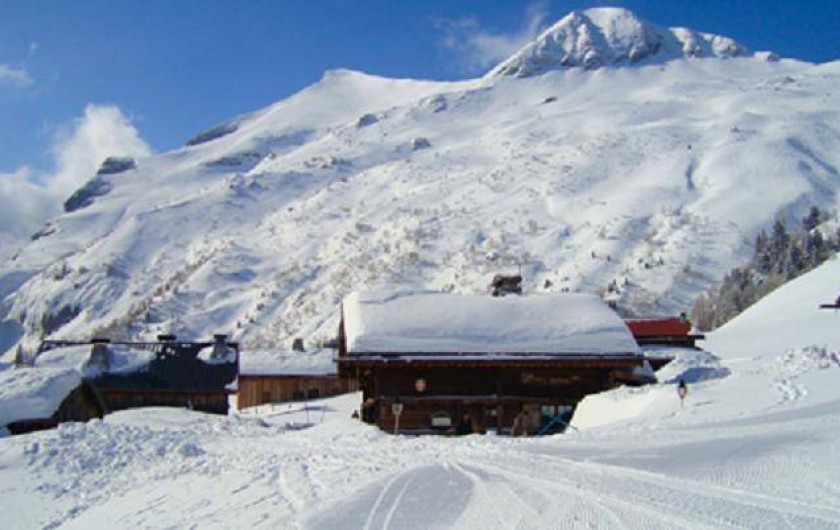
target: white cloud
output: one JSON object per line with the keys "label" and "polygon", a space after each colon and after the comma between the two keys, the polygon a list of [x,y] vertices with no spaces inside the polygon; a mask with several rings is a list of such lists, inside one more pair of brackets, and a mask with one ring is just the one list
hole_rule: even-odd
{"label": "white cloud", "polygon": [[[0,201],[4,206],[0,211],[0,221],[2,225],[7,227],[13,224],[5,221],[14,218],[19,218],[25,224],[29,220],[40,216],[46,206],[49,210],[48,203],[55,203],[53,194],[43,187],[31,182],[33,173],[30,167],[24,166],[12,173],[6,174],[0,173]],[[10,215],[10,208],[14,210],[14,215]]]}
{"label": "white cloud", "polygon": [[40,229],[46,220],[61,213],[63,201],[74,191],[94,176],[104,159],[110,156],[125,156],[140,157],[150,155],[152,151],[140,137],[137,130],[118,107],[110,105],[89,105],[85,109],[84,114],[63,128],[63,132],[57,135],[52,150],[55,160],[55,169],[52,173],[36,172],[26,165],[13,173],[0,174],[0,203],[3,207],[0,211],[0,261],[9,256],[18,248],[27,242],[30,235]]}
{"label": "white cloud", "polygon": [[475,17],[467,17],[456,20],[439,21],[438,26],[444,33],[441,45],[457,54],[458,58],[467,69],[472,70],[486,69],[497,64],[511,55],[538,36],[544,28],[544,23],[548,15],[548,1],[539,1],[530,5],[526,10],[525,21],[519,29],[511,32],[495,32],[484,30]]}
{"label": "white cloud", "polygon": [[33,80],[25,68],[14,68],[4,64],[0,64],[0,86],[4,85],[8,85],[16,87],[24,87],[32,84]]}
{"label": "white cloud", "polygon": [[30,167],[24,166],[13,173],[7,174],[0,174],[0,204],[4,204],[0,211],[0,261],[12,255],[14,251],[28,241],[30,235],[39,229],[46,219],[58,213],[60,209],[60,204],[52,193],[45,188],[31,183],[32,173]]}
{"label": "white cloud", "polygon": [[56,171],[44,183],[49,189],[61,195],[66,195],[71,193],[93,177],[103,161],[110,156],[122,156],[141,157],[150,155],[153,150],[141,139],[137,130],[118,107],[110,105],[100,105],[88,104],[85,109],[83,116],[75,120],[70,129],[59,135],[53,148],[56,164]]}

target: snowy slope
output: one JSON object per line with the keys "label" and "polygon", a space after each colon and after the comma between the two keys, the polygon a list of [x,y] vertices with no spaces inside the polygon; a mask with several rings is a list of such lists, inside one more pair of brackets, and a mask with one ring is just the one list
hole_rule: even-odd
{"label": "snowy slope", "polygon": [[640,414],[648,421],[662,413],[663,419],[674,414],[666,396],[675,394],[674,385],[679,378],[685,378],[692,387],[690,403],[701,405],[682,417],[680,421],[695,422],[719,418],[721,406],[732,416],[759,416],[770,412],[787,411],[792,418],[800,408],[816,408],[838,402],[839,396],[837,384],[840,371],[840,312],[818,309],[820,304],[833,302],[840,290],[840,255],[809,273],[786,284],[707,337],[701,344],[707,352],[700,353],[678,350],[658,352],[676,355],[679,360],[658,373],[660,380],[671,385],[641,389],[629,389],[588,397],[578,410],[574,423],[581,428],[635,421]]}
{"label": "snowy slope", "polygon": [[[620,389],[595,397],[612,403],[600,425],[546,438],[513,438],[497,436],[437,437],[395,437],[348,418],[361,399],[359,394],[301,404],[272,405],[224,418],[177,410],[149,409],[122,412],[85,424],[67,424],[53,431],[0,439],[0,500],[5,524],[13,528],[296,528],[319,529],[394,528],[603,528],[607,529],[740,528],[791,528],[828,529],[840,527],[840,461],[840,418],[840,333],[835,312],[820,312],[816,306],[837,290],[839,258],[781,288],[707,339],[708,353],[685,354],[661,384],[634,390]],[[675,394],[675,378],[689,378],[689,395],[683,407]],[[705,363],[722,369],[713,378],[692,377],[690,371]],[[815,357],[814,344],[825,353]]]}
{"label": "snowy slope", "polygon": [[[16,175],[3,175],[0,179],[0,200],[5,204],[15,200],[17,205],[13,208],[4,208],[0,213],[0,262],[7,260],[34,233],[39,230],[42,220],[48,216],[55,215],[56,209],[53,197],[42,189],[29,183],[23,178]],[[20,200],[19,197],[26,197],[28,200]]]}
{"label": "snowy slope", "polygon": [[[812,205],[835,208],[840,156],[835,146],[840,135],[840,62],[817,66],[789,60],[770,62],[760,57],[676,58],[669,55],[658,61],[616,64],[599,69],[565,68],[530,77],[496,76],[456,83],[392,80],[349,71],[329,71],[320,82],[281,102],[216,127],[181,149],[136,161],[136,168],[102,176],[107,183],[88,205],[53,219],[42,235],[0,266],[0,346],[11,354],[16,343],[33,350],[40,336],[89,338],[93,334],[145,338],[169,331],[187,339],[226,331],[249,347],[288,348],[294,336],[316,345],[335,336],[339,302],[348,292],[396,283],[419,289],[484,293],[494,273],[523,271],[526,292],[574,290],[607,293],[627,315],[673,314],[687,308],[695,295],[721,279],[724,272],[748,256],[753,235],[779,215],[795,221]],[[599,28],[610,28],[611,47],[598,46],[603,54],[637,34],[622,11],[586,12]]]}

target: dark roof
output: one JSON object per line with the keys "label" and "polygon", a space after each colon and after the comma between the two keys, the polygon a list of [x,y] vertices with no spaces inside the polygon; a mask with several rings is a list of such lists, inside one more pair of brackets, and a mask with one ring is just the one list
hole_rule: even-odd
{"label": "dark roof", "polygon": [[[101,390],[181,392],[228,392],[227,386],[236,380],[238,373],[238,350],[235,360],[228,362],[208,363],[198,358],[198,353],[205,349],[214,347],[212,342],[191,343],[181,342],[152,343],[157,356],[148,366],[148,370],[121,375],[106,373],[92,379],[95,388]],[[227,343],[228,347],[237,350],[237,343]]]}

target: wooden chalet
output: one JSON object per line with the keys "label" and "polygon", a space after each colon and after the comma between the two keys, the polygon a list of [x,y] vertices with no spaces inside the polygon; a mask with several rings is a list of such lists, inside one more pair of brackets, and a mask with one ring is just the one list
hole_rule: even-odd
{"label": "wooden chalet", "polygon": [[237,398],[237,407],[241,409],[265,404],[307,400],[333,396],[358,390],[356,380],[339,377],[334,360],[334,350],[321,350],[306,352],[300,348],[296,351],[247,351],[241,356]]}
{"label": "wooden chalet", "polygon": [[528,433],[543,432],[558,420],[568,421],[574,408],[584,396],[612,388],[644,366],[645,360],[631,334],[620,318],[596,296],[581,294],[557,294],[500,297],[435,293],[354,293],[343,300],[339,336],[338,375],[357,378],[362,392],[362,419],[392,433],[398,427],[395,412],[400,410],[398,432],[417,433],[450,433],[467,413],[475,432],[510,432],[515,419],[524,409]]}

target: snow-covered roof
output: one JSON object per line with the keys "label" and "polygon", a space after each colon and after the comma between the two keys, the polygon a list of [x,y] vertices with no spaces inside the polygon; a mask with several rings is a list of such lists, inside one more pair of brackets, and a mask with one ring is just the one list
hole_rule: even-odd
{"label": "snow-covered roof", "polygon": [[333,350],[317,350],[309,352],[274,351],[258,350],[256,351],[245,351],[241,353],[239,371],[240,375],[335,375],[338,371],[333,359]]}
{"label": "snow-covered roof", "polygon": [[77,370],[66,368],[10,368],[0,372],[0,426],[22,420],[50,418],[58,409],[65,398],[76,388],[81,384],[82,378]]}
{"label": "snow-covered roof", "polygon": [[404,293],[352,293],[344,301],[342,307],[348,354],[355,355],[383,353],[426,354],[464,353],[471,354],[620,355],[639,353],[638,346],[622,320],[597,296],[585,294],[550,294],[494,298],[488,295],[463,295],[424,292]]}
{"label": "snow-covered roof", "polygon": [[237,354],[235,349],[230,347],[225,344],[220,344],[218,343],[203,349],[198,352],[197,357],[199,360],[207,364],[214,364],[212,365],[237,362]]}
{"label": "snow-covered roof", "polygon": [[[92,344],[83,344],[83,345],[64,347],[46,351],[40,354],[35,361],[35,368],[55,368],[74,369],[86,376],[91,377],[99,374],[99,369],[87,364],[92,348]],[[126,374],[146,370],[155,357],[155,353],[149,350],[134,348],[121,344],[108,344],[109,358],[109,367],[106,373],[115,374]]]}
{"label": "snow-covered roof", "polygon": [[[65,398],[81,384],[83,377],[92,377],[100,374],[101,368],[87,364],[91,350],[91,345],[87,344],[54,349],[42,353],[37,357],[34,367],[0,370],[0,426],[16,421],[34,419],[45,419],[51,417],[58,409]],[[114,374],[124,374],[145,370],[154,358],[154,352],[129,347],[122,345],[109,345],[110,363],[107,373]]]}

